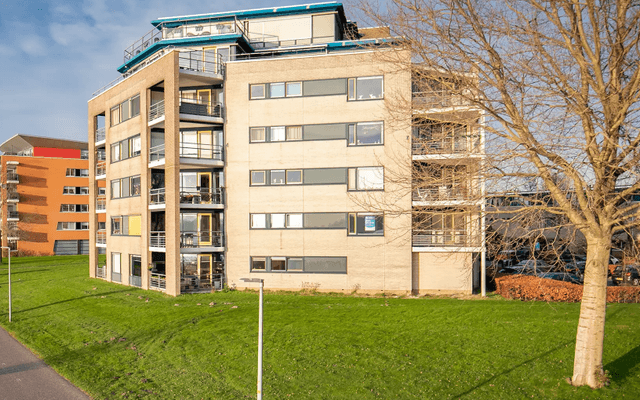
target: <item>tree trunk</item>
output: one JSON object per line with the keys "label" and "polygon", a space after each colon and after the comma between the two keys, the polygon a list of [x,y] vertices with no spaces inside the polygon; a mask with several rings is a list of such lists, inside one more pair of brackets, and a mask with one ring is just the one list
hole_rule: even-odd
{"label": "tree trunk", "polygon": [[578,328],[577,332],[573,376],[571,381],[572,385],[577,386],[587,385],[593,388],[602,387],[606,382],[603,370],[602,360],[606,310],[607,284],[607,275],[611,243],[610,245],[610,234],[608,238],[602,237],[587,240],[587,260]]}

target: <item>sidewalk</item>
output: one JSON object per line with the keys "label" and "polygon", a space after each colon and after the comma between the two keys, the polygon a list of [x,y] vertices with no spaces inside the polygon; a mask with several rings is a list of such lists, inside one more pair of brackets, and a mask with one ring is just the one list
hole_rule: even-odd
{"label": "sidewalk", "polygon": [[86,400],[91,398],[71,384],[7,333],[4,329],[0,328],[0,400],[72,400],[79,399]]}

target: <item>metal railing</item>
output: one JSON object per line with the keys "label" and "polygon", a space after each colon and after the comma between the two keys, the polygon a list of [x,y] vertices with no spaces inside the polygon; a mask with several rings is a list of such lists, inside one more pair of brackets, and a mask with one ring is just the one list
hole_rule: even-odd
{"label": "metal railing", "polygon": [[250,44],[256,49],[268,49],[284,47],[307,46],[314,44],[322,44],[335,41],[335,36],[327,36],[310,38],[279,40],[279,37],[274,35],[259,35],[262,37],[251,35]]}
{"label": "metal railing", "polygon": [[215,75],[224,75],[225,71],[225,66],[223,58],[221,54],[217,54],[213,51],[204,51],[198,50],[196,51],[180,52],[178,57],[179,61],[179,68],[185,70],[193,71]]}
{"label": "metal railing", "polygon": [[164,231],[151,231],[150,234],[150,247],[161,248],[166,248],[166,232]]}
{"label": "metal railing", "polygon": [[[181,275],[181,292],[189,292],[214,289],[215,290],[222,290],[224,286],[225,280],[224,274],[218,273],[212,274],[201,274],[200,276],[193,274],[187,274]],[[215,264],[220,262],[216,262]]]}
{"label": "metal railing", "polygon": [[180,142],[180,157],[183,158],[211,159],[216,160],[223,160],[223,147],[218,145],[206,144],[188,143]]}
{"label": "metal railing", "polygon": [[194,37],[201,36],[214,36],[240,33],[245,36],[244,28],[239,20],[235,19],[232,21],[225,21],[207,22],[199,24],[192,24],[175,27],[166,27],[162,24],[162,35],[164,39],[173,39]]}
{"label": "metal railing", "polygon": [[211,189],[206,188],[196,189],[195,188],[192,190],[184,190],[180,191],[180,203],[185,204],[223,204],[223,188],[219,188]]}
{"label": "metal railing", "polygon": [[96,161],[97,163],[101,161],[106,161],[106,151],[102,150],[97,150],[96,153]]}
{"label": "metal railing", "polygon": [[104,265],[102,266],[97,266],[96,269],[96,277],[99,278],[106,278],[106,266]]}
{"label": "metal railing", "polygon": [[7,171],[7,173],[6,177],[7,181],[18,181],[19,179],[19,175],[15,172],[11,171]]}
{"label": "metal railing", "polygon": [[106,230],[98,230],[96,233],[96,243],[99,244],[106,244],[107,237]]}
{"label": "metal railing", "polygon": [[445,137],[445,138],[434,140],[425,140],[414,138],[414,142],[412,144],[412,155],[443,154],[477,153],[479,153],[481,149],[479,142],[479,138],[475,137]]}
{"label": "metal railing", "polygon": [[222,118],[223,116],[223,105],[220,103],[211,101],[207,101],[200,99],[196,99],[180,97],[180,103],[179,110],[180,114],[194,115],[211,117]]}
{"label": "metal railing", "polygon": [[165,115],[165,111],[164,100],[162,100],[150,105],[149,112],[148,121],[152,121],[156,119],[160,118]]}
{"label": "metal railing", "polygon": [[19,217],[19,212],[17,211],[8,211],[7,213],[7,217],[10,219],[18,219]]}
{"label": "metal railing", "polygon": [[182,231],[180,237],[180,248],[215,247],[223,247],[223,232],[219,231]]}
{"label": "metal railing", "polygon": [[150,162],[157,161],[161,160],[165,158],[165,145],[163,142],[162,144],[151,147],[149,151],[149,160]]}
{"label": "metal railing", "polygon": [[133,286],[140,287],[142,286],[142,280],[141,276],[130,275],[129,278],[129,284]]}
{"label": "metal railing", "polygon": [[7,200],[10,201],[18,201],[20,200],[20,196],[19,193],[15,192],[9,192],[8,190],[7,195]]}
{"label": "metal railing", "polygon": [[152,204],[165,204],[166,200],[165,196],[166,190],[166,188],[158,188],[154,189],[150,189],[150,198],[149,203]]}
{"label": "metal railing", "polygon": [[100,197],[96,199],[96,211],[102,211],[106,210],[106,198],[102,197],[101,199]]}
{"label": "metal railing", "polygon": [[133,44],[124,50],[124,63],[125,63],[140,53],[153,44],[159,42],[163,37],[163,33],[162,29],[158,29],[158,27],[154,27],[153,29],[134,42]]}
{"label": "metal railing", "polygon": [[471,200],[477,199],[478,192],[479,191],[462,186],[450,185],[433,185],[415,189],[412,193],[412,201],[448,201]]}
{"label": "metal railing", "polygon": [[412,95],[412,102],[414,107],[437,108],[443,108],[459,106],[466,106],[473,105],[474,103],[471,92],[465,92],[459,93],[449,90],[441,90],[439,91],[413,92]]}
{"label": "metal railing", "polygon": [[465,230],[446,229],[448,230],[413,230],[412,243],[413,247],[475,247],[480,246],[480,235],[471,235]]}
{"label": "metal railing", "polygon": [[17,251],[18,243],[16,240],[10,240],[6,242],[8,243],[7,244],[11,251]]}
{"label": "metal railing", "polygon": [[96,163],[96,176],[106,175],[106,163],[105,161],[101,161]]}
{"label": "metal railing", "polygon": [[152,273],[150,275],[149,282],[149,286],[152,288],[160,289],[162,290],[166,290],[166,274]]}
{"label": "metal railing", "polygon": [[105,127],[100,127],[102,128],[97,128],[95,132],[95,140],[96,142],[100,142],[106,140],[106,132]]}

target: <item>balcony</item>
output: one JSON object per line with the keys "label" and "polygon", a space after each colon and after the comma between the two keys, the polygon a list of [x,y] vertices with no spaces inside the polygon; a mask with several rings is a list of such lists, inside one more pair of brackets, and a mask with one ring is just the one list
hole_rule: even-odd
{"label": "balcony", "polygon": [[19,221],[19,215],[18,211],[14,211],[10,210],[7,213],[7,221]]}
{"label": "balcony", "polygon": [[104,265],[100,266],[97,266],[96,269],[96,277],[99,278],[106,279],[106,266]]}
{"label": "balcony", "polygon": [[151,125],[155,124],[155,120],[159,122],[162,117],[164,117],[165,113],[164,100],[162,100],[150,105],[148,118],[149,124],[150,125]]}
{"label": "balcony", "polygon": [[180,142],[180,164],[187,164],[209,166],[223,166],[223,150],[222,146],[210,144],[196,143],[190,143]]}
{"label": "balcony", "polygon": [[165,159],[165,144],[164,143],[154,146],[149,149],[149,167],[151,167],[163,164]]}
{"label": "balcony", "polygon": [[98,230],[96,233],[96,245],[103,247],[107,246],[106,245],[107,237],[106,230]]}
{"label": "balcony", "polygon": [[220,231],[182,231],[180,237],[180,245],[181,249],[196,249],[209,248],[214,251],[223,247],[223,233]]}
{"label": "balcony", "polygon": [[106,132],[105,127],[100,127],[102,128],[97,128],[95,132],[95,143],[96,145],[103,144],[106,140]]}
{"label": "balcony", "polygon": [[412,145],[412,155],[417,156],[442,155],[449,155],[471,157],[480,155],[481,149],[478,137],[448,137],[450,136],[438,139],[424,139],[414,138]]}
{"label": "balcony", "polygon": [[213,51],[208,51],[204,50],[204,60],[202,51],[180,52],[178,57],[179,61],[179,67],[183,73],[201,75],[206,75],[222,79],[225,72],[225,67],[222,56],[221,54],[217,54]]}
{"label": "balcony", "polygon": [[158,188],[154,189],[150,189],[150,196],[149,201],[150,209],[152,205],[153,206],[165,205],[166,200],[165,196],[166,192],[166,188]]}
{"label": "balcony", "polygon": [[159,249],[165,249],[166,247],[166,232],[164,231],[151,231],[149,241],[150,239],[149,246],[150,248]]}
{"label": "balcony", "polygon": [[436,247],[479,247],[481,244],[481,239],[479,234],[473,235],[464,230],[448,229],[442,230],[414,230],[412,237],[412,245],[414,248],[419,247],[427,247],[431,248]]}
{"label": "balcony", "polygon": [[223,105],[217,102],[204,100],[205,99],[180,98],[179,112],[181,120],[185,119],[198,121],[201,122],[206,122],[223,123]]}
{"label": "balcony", "polygon": [[99,213],[105,213],[106,211],[106,198],[102,197],[98,197],[96,200],[96,212]]}
{"label": "balcony", "polygon": [[19,175],[14,171],[7,171],[6,176],[6,182],[9,183],[19,183]]}
{"label": "balcony", "polygon": [[12,203],[16,203],[20,201],[20,194],[14,191],[7,191],[7,202]]}
{"label": "balcony", "polygon": [[414,109],[439,109],[459,107],[468,107],[474,105],[474,101],[471,97],[471,93],[468,89],[460,93],[449,90],[442,90],[438,91],[412,92],[412,104]]}
{"label": "balcony", "polygon": [[154,289],[165,290],[166,290],[166,275],[164,274],[156,273],[152,273],[150,274],[149,283],[149,287]]}
{"label": "balcony", "polygon": [[96,163],[96,179],[106,179],[106,161],[100,161]]}
{"label": "balcony", "polygon": [[[197,271],[192,271],[192,273],[186,273],[181,275],[181,293],[205,292],[209,292],[212,290],[222,290],[225,282],[225,276],[221,273],[211,273],[208,271],[201,271],[198,276]],[[224,262],[213,262],[213,270],[224,270]],[[187,266],[181,263],[181,271],[188,271],[190,266]]]}
{"label": "balcony", "polygon": [[[192,207],[190,206],[209,208],[209,206],[222,206],[223,204],[223,188],[218,188],[214,189],[184,190],[180,192],[180,202],[181,206]],[[213,207],[218,208],[220,207]]]}
{"label": "balcony", "polygon": [[481,201],[478,190],[468,188],[462,185],[454,185],[448,184],[446,185],[431,185],[416,189],[412,193],[412,201],[420,204],[413,204],[416,205],[430,205],[426,203],[442,203],[445,205],[453,205],[461,203],[470,202],[476,203]]}

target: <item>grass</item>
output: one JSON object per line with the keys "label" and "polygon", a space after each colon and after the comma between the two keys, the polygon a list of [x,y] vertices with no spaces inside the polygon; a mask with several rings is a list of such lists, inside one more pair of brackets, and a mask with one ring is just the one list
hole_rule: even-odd
{"label": "grass", "polygon": [[[265,301],[264,397],[268,399],[397,399],[460,398],[476,399],[517,398],[572,399],[637,398],[640,388],[640,304],[612,304],[608,307],[604,361],[611,378],[611,385],[597,391],[569,386],[565,379],[571,375],[579,304],[506,301],[496,296],[484,300],[414,299],[266,292]],[[0,268],[0,324],[68,379],[95,398],[204,399],[255,398],[258,296],[253,292],[236,292],[169,297],[157,292],[145,291],[88,278],[88,260],[86,256],[19,258],[12,259],[13,323],[8,322],[6,258]]]}

